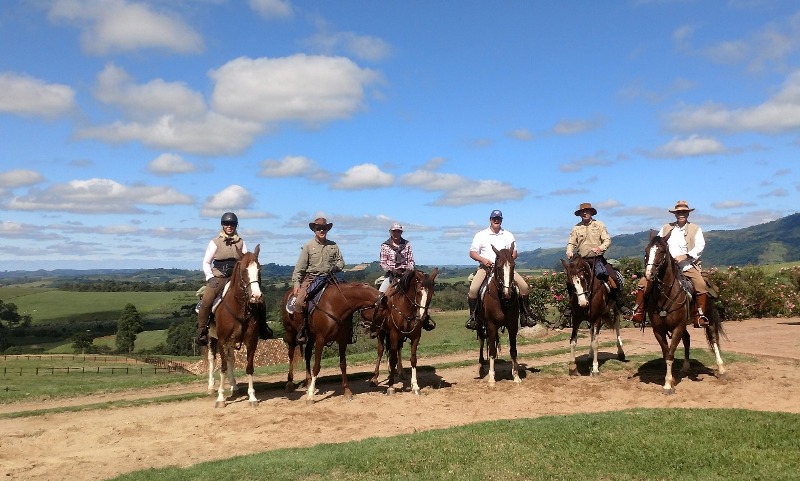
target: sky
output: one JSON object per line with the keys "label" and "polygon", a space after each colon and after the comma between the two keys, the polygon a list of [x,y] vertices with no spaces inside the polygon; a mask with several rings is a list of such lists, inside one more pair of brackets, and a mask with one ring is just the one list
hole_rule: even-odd
{"label": "sky", "polygon": [[706,231],[740,229],[797,213],[800,196],[797,156],[800,146],[800,5],[795,1],[747,0],[491,1],[97,0],[17,0],[0,4],[0,270],[127,268],[200,268],[206,245],[219,231],[219,216],[231,210],[240,218],[239,232],[250,250],[261,244],[260,262],[294,265],[302,245],[313,237],[307,224],[321,215],[334,225],[328,237],[338,243],[347,264],[375,261],[392,221],[401,222],[419,265],[470,265],[469,248],[474,233],[488,226],[490,211],[500,209],[520,251],[565,246],[579,203],[591,202],[612,236],[644,231],[675,219],[668,211],[681,199],[695,209],[689,217]]}

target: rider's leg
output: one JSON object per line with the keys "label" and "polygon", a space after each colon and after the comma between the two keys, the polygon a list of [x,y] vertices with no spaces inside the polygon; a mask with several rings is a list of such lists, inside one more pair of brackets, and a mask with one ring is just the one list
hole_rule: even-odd
{"label": "rider's leg", "polygon": [[700,271],[697,268],[693,267],[683,272],[684,274],[692,283],[695,290],[695,301],[692,312],[692,320],[695,328],[702,328],[708,326],[707,309],[708,290],[704,279]]}
{"label": "rider's leg", "polygon": [[475,317],[475,313],[478,300],[476,297],[476,299],[468,298],[469,312],[469,318],[466,324],[465,323],[465,328],[472,330],[477,330],[477,321]]}
{"label": "rider's leg", "polygon": [[200,304],[198,315],[198,326],[195,343],[199,345],[204,346],[208,344],[208,336],[211,312],[212,306],[218,294],[225,284],[224,279],[213,277],[207,281]]}
{"label": "rider's leg", "polygon": [[464,328],[474,330],[477,328],[477,322],[475,318],[475,312],[477,304],[479,291],[486,276],[486,271],[480,267],[473,277],[470,286],[468,294],[468,303],[470,310],[469,318]]}
{"label": "rider's leg", "polygon": [[644,302],[646,283],[645,279],[641,278],[638,284],[636,298],[636,302],[634,308],[633,314],[630,320],[634,323],[642,324],[644,321]]}
{"label": "rider's leg", "polygon": [[295,312],[299,312],[302,320],[301,327],[296,338],[297,343],[304,343],[308,341],[307,325],[308,323],[306,309],[306,305],[307,289],[311,281],[310,278],[303,281],[298,291],[295,306]]}
{"label": "rider's leg", "polygon": [[529,297],[530,288],[526,280],[517,272],[514,273],[515,281],[519,293],[520,313],[520,327],[533,327],[537,324],[531,313]]}
{"label": "rider's leg", "polygon": [[615,287],[611,288],[610,296],[614,301],[617,308],[623,316],[631,316],[632,312],[625,304],[622,298],[623,279],[620,273],[611,267],[608,267],[610,275],[609,280],[615,280]]}

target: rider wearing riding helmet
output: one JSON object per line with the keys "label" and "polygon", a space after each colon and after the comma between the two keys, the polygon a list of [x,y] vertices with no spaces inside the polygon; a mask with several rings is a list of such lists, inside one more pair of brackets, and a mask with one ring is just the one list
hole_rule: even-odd
{"label": "rider wearing riding helmet", "polygon": [[[516,245],[514,234],[502,228],[503,215],[500,210],[493,210],[490,214],[489,227],[475,234],[469,252],[470,258],[480,263],[480,267],[473,277],[468,294],[469,318],[464,328],[474,330],[478,328],[475,312],[477,307],[479,291],[486,277],[487,270],[493,266],[496,255],[491,247],[501,250]],[[536,325],[536,321],[532,317],[529,305],[529,295],[530,287],[521,275],[515,271],[514,280],[518,290],[520,305],[520,326],[525,327],[532,327]],[[517,258],[517,251],[515,247],[512,253],[513,260]]]}
{"label": "rider wearing riding helmet", "polygon": [[214,301],[222,290],[233,271],[233,267],[247,250],[245,242],[237,233],[238,217],[232,212],[225,212],[221,218],[221,232],[208,243],[202,263],[202,267],[206,281],[206,286],[200,304],[198,315],[198,330],[195,342],[199,345],[207,345],[211,310]]}

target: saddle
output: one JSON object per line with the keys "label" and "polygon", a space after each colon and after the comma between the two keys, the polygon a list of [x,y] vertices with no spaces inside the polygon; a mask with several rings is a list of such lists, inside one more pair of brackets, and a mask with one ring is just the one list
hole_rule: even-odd
{"label": "saddle", "polygon": [[[329,277],[323,275],[314,277],[307,289],[305,310],[304,315],[307,319],[313,312],[317,306],[320,300],[322,295],[329,283]],[[294,314],[295,312],[296,296],[290,296],[285,307],[286,311],[290,314]]]}

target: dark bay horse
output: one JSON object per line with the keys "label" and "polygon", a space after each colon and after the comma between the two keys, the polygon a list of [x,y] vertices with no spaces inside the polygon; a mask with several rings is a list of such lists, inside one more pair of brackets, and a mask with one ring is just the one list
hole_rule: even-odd
{"label": "dark bay horse", "polygon": [[417,348],[421,337],[422,323],[427,315],[434,292],[434,281],[438,273],[438,268],[435,268],[430,275],[416,269],[408,270],[398,279],[390,285],[385,294],[380,300],[379,307],[374,313],[373,324],[379,323],[380,327],[374,326],[378,331],[377,359],[374,374],[371,380],[373,384],[378,384],[379,369],[386,343],[390,346],[389,365],[388,394],[394,394],[395,373],[404,379],[400,358],[402,345],[406,339],[411,342],[411,389],[414,394],[420,395],[420,388],[417,381]]}
{"label": "dark bay horse", "polygon": [[568,264],[563,258],[561,262],[567,275],[567,285],[571,300],[572,330],[570,341],[571,359],[569,370],[569,375],[577,375],[576,352],[578,329],[583,321],[587,321],[590,332],[590,351],[589,355],[592,359],[592,376],[599,375],[598,351],[599,345],[599,332],[603,324],[614,327],[617,345],[617,358],[622,361],[626,360],[620,333],[620,314],[603,282],[595,275],[593,266],[590,260],[579,255],[574,255]]}
{"label": "dark bay horse", "polygon": [[[646,279],[644,310],[650,321],[655,336],[661,348],[666,365],[666,371],[663,392],[667,394],[673,394],[675,381],[672,372],[675,351],[682,340],[684,347],[684,362],[680,373],[686,375],[690,366],[690,335],[686,325],[691,323],[691,304],[692,296],[682,286],[680,280],[680,268],[669,252],[667,244],[667,237],[654,236],[651,230],[651,239],[645,250],[645,281]],[[709,325],[704,329],[708,344],[715,356],[718,377],[724,378],[726,373],[719,347],[719,337],[724,334],[720,316],[713,302],[709,302],[707,306]]]}
{"label": "dark bay horse", "polygon": [[259,337],[258,322],[259,316],[265,316],[266,311],[260,286],[260,265],[258,259],[261,245],[257,245],[254,251],[245,253],[235,265],[231,276],[223,291],[222,300],[214,312],[214,321],[210,330],[210,341],[208,350],[209,372],[209,392],[213,389],[214,356],[217,351],[220,356],[219,386],[217,392],[216,407],[225,407],[224,382],[226,373],[229,380],[231,398],[236,393],[237,385],[234,376],[234,349],[244,345],[246,349],[249,404],[256,407],[258,403],[253,385],[254,357]]}
{"label": "dark bay horse", "polygon": [[518,370],[516,341],[519,327],[519,311],[520,307],[519,298],[514,280],[515,261],[512,255],[514,248],[513,242],[510,248],[498,250],[492,246],[496,255],[496,259],[487,276],[486,291],[480,304],[476,310],[476,316],[479,325],[486,325],[486,338],[479,335],[481,354],[483,358],[484,341],[488,343],[488,352],[489,362],[488,381],[490,385],[495,385],[495,364],[499,343],[499,331],[503,328],[507,329],[509,340],[509,349],[512,362],[512,376],[515,383],[521,382]]}
{"label": "dark bay horse", "polygon": [[[346,368],[346,348],[352,336],[354,312],[372,309],[376,309],[380,292],[369,284],[340,282],[332,275],[330,281],[326,287],[316,307],[308,318],[308,342],[305,346],[304,353],[306,368],[306,404],[313,404],[316,390],[316,383],[320,370],[322,352],[325,346],[334,342],[338,344],[343,393],[346,399],[351,400],[353,396],[348,384]],[[293,368],[297,347],[296,335],[302,324],[302,313],[297,311],[291,314],[285,309],[286,303],[291,295],[291,290],[285,294],[282,312],[289,358],[289,370],[287,380],[287,391],[293,391]],[[314,358],[313,372],[311,368],[311,356],[313,352]]]}

